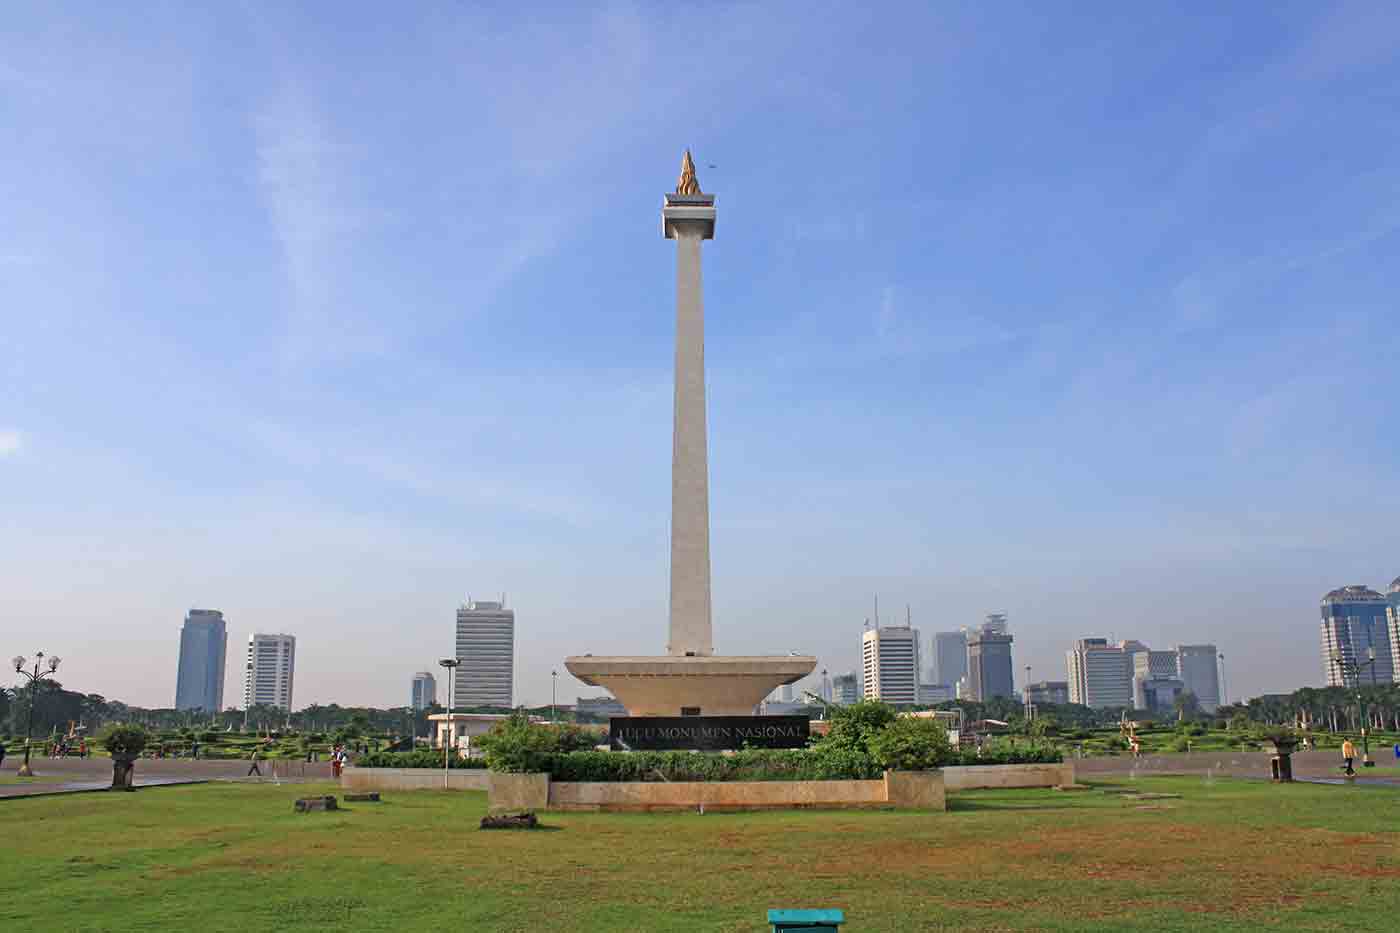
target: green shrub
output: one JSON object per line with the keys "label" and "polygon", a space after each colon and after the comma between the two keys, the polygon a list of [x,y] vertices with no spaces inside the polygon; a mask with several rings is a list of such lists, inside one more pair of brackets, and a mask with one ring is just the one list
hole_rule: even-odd
{"label": "green shrub", "polygon": [[144,728],[133,724],[113,723],[102,730],[95,741],[114,756],[127,757],[138,757],[150,741],[150,735]]}
{"label": "green shrub", "polygon": [[966,766],[1012,764],[1047,763],[1059,763],[1063,761],[1063,752],[1054,746],[1040,744],[1012,746],[1004,744],[985,745],[982,749],[971,748],[959,749],[952,754],[947,763]]}
{"label": "green shrub", "polygon": [[529,717],[522,712],[516,712],[506,719],[496,724],[489,733],[477,739],[476,744],[483,750],[486,761],[493,771],[511,773],[533,773],[547,770],[552,756],[593,748],[600,741],[597,734],[570,724],[556,726],[529,722]]}
{"label": "green shrub", "polygon": [[867,758],[849,759],[852,766],[848,771],[833,766],[839,759],[817,755],[811,750],[747,749],[728,754],[680,751],[628,752],[578,751],[551,756],[545,765],[555,781],[641,781],[645,782],[702,781],[707,782],[854,779],[877,777],[879,772],[869,773]]}
{"label": "green shrub", "polygon": [[[356,767],[371,768],[442,768],[444,764],[444,755],[442,750],[421,749],[409,752],[374,752],[361,756],[353,762]],[[488,766],[483,758],[465,758],[460,755],[451,755],[448,759],[449,768],[472,769],[482,769]]]}
{"label": "green shrub", "polygon": [[[729,754],[684,751],[620,752],[579,751],[550,755],[537,764],[559,782],[607,782],[630,781],[650,782],[701,781],[864,780],[878,779],[884,770],[870,755],[843,747],[824,750],[817,745],[809,749],[785,750],[746,749]],[[1033,746],[984,748],[980,754],[973,748],[960,753],[947,748],[943,764],[979,765],[1025,763],[1055,763],[1063,760],[1059,751],[1049,746]]]}
{"label": "green shrub", "polygon": [[890,722],[869,738],[868,745],[870,754],[878,765],[885,769],[915,771],[930,770],[948,763],[954,755],[945,724],[935,719],[901,717]]}

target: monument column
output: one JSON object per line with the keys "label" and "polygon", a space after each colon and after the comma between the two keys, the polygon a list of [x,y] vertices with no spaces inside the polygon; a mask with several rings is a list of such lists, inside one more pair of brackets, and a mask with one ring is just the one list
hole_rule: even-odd
{"label": "monument column", "polygon": [[676,241],[676,327],[671,526],[669,634],[666,655],[569,656],[564,666],[584,683],[609,689],[633,717],[752,716],[759,703],[777,686],[796,682],[814,670],[817,658],[805,655],[714,655],[711,610],[704,323],[701,253],[703,240],[714,238],[715,196],[701,192],[690,153],[686,151],[676,192],[665,195],[662,216],[663,237]]}
{"label": "monument column", "polygon": [[700,192],[691,157],[687,150],[675,194],[666,194],[663,212],[663,236],[677,240],[676,331],[673,440],[669,637],[667,651],[669,655],[707,657],[713,654],[710,579],[708,487],[704,347],[704,316],[700,242],[713,237],[715,221],[714,197]]}

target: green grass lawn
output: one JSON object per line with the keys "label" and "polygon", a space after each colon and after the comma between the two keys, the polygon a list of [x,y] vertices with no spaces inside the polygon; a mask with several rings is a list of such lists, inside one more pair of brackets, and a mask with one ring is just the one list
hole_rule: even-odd
{"label": "green grass lawn", "polygon": [[294,815],[292,800],[333,787],[223,784],[0,802],[0,930],[298,929],[375,930],[760,930],[768,907],[842,907],[850,933],[928,929],[1159,930],[1227,929],[1366,930],[1389,928],[1400,909],[1400,789],[1161,778],[1134,782],[1137,789],[1180,793],[1181,799],[1129,801],[1097,791],[978,791],[950,797],[951,812],[843,811],[740,814],[543,814],[548,832],[483,832],[475,829],[486,803],[480,793],[421,792],[390,794],[382,804],[352,804],[340,812]]}

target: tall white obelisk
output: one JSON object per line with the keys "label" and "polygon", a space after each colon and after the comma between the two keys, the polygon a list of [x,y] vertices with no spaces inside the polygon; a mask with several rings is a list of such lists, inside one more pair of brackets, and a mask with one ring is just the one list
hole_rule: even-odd
{"label": "tall white obelisk", "polygon": [[749,716],[775,687],[796,682],[814,670],[817,658],[807,655],[714,655],[711,609],[704,322],[701,264],[701,241],[714,238],[715,197],[700,191],[690,153],[686,151],[676,192],[665,195],[662,213],[663,236],[677,243],[675,380],[673,438],[669,635],[666,655],[571,655],[564,660],[567,670],[584,683],[608,689],[635,717]]}
{"label": "tall white obelisk", "polygon": [[668,655],[706,657],[713,654],[710,567],[703,296],[701,242],[713,238],[716,214],[713,196],[700,192],[691,154],[686,150],[675,194],[666,194],[663,210],[663,236],[677,241],[676,304],[669,629]]}

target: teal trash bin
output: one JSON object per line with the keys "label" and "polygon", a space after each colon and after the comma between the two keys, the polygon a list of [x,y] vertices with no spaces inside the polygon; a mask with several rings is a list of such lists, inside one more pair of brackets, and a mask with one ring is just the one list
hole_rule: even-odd
{"label": "teal trash bin", "polygon": [[831,933],[838,933],[840,925],[844,922],[843,912],[839,909],[769,909],[767,916],[772,933],[784,931],[802,931],[802,933],[820,933],[824,931]]}

